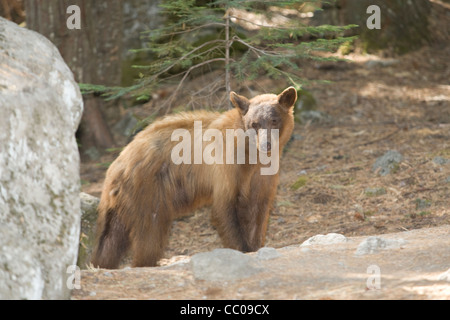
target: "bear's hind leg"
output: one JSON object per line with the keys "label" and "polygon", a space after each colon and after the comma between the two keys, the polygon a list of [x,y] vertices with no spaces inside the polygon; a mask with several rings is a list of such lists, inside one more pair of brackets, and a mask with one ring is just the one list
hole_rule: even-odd
{"label": "bear's hind leg", "polygon": [[132,267],[151,267],[156,266],[158,261],[162,258],[164,251],[168,241],[172,220],[170,214],[152,213],[147,219],[150,220],[135,229],[132,236],[133,242],[133,251],[134,253]]}
{"label": "bear's hind leg", "polygon": [[102,228],[102,230],[98,230],[99,236],[96,247],[93,254],[91,263],[96,267],[111,269],[117,269],[122,258],[128,250],[130,245],[128,232],[123,224],[117,216],[116,210],[112,209],[109,209],[105,218],[104,224],[99,224],[96,228]]}

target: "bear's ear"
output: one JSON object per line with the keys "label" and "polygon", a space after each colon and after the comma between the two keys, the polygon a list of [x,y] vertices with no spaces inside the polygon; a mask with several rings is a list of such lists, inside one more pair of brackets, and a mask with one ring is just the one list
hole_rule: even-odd
{"label": "bear's ear", "polygon": [[281,93],[278,97],[278,101],[280,105],[284,108],[289,109],[294,105],[297,99],[297,92],[295,88],[293,87],[289,87]]}
{"label": "bear's ear", "polygon": [[248,111],[250,103],[250,102],[246,97],[242,96],[239,95],[234,92],[231,92],[230,97],[230,99],[233,105],[240,110],[243,115],[245,115]]}

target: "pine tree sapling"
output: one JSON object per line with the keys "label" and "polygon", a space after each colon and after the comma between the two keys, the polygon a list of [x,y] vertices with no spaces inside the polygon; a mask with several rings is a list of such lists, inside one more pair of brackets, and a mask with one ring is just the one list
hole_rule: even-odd
{"label": "pine tree sapling", "polygon": [[172,106],[174,100],[183,90],[189,77],[195,72],[201,70],[222,70],[223,74],[199,91],[187,93],[191,95],[203,95],[207,90],[209,96],[216,95],[221,97],[215,107],[226,106],[231,88],[231,82],[237,86],[245,80],[253,80],[262,75],[275,79],[282,78],[299,89],[305,80],[300,75],[299,61],[303,59],[324,60],[332,60],[312,54],[316,51],[326,51],[335,50],[342,44],[353,39],[341,35],[354,25],[340,27],[325,25],[314,27],[308,26],[299,16],[299,10],[308,2],[301,0],[270,1],[218,0],[203,1],[187,0],[162,0],[161,8],[167,17],[166,24],[160,28],[144,33],[148,40],[148,46],[138,50],[150,52],[154,58],[147,66],[133,66],[142,69],[144,76],[132,87],[108,92],[113,98],[132,91],[136,96],[146,95],[160,87],[169,84],[174,84],[175,88],[159,109],[164,109],[168,112]]}

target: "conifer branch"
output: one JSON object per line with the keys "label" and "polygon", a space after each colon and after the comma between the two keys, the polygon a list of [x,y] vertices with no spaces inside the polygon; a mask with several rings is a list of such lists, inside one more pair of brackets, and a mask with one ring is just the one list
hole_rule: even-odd
{"label": "conifer branch", "polygon": [[181,31],[171,32],[167,33],[166,36],[172,36],[179,35],[192,32],[197,30],[214,26],[224,27],[227,25],[223,23],[213,22],[215,23],[210,23],[202,25],[189,29]]}
{"label": "conifer branch", "polygon": [[[182,92],[187,80],[194,70],[218,68],[222,70],[222,77],[194,92],[190,92],[191,102],[194,97],[211,97],[219,91],[225,89],[220,106],[225,106],[231,91],[232,78],[242,84],[246,80],[253,80],[262,75],[271,78],[282,78],[298,87],[306,81],[295,74],[300,70],[298,64],[301,59],[328,60],[337,60],[337,58],[314,55],[314,51],[327,51],[334,50],[345,42],[354,41],[352,37],[338,37],[354,25],[340,27],[327,25],[319,26],[309,26],[289,17],[281,10],[275,9],[298,8],[307,1],[299,0],[209,0],[206,5],[197,5],[198,1],[192,0],[163,0],[161,4],[164,13],[170,17],[162,27],[145,33],[149,41],[149,47],[133,51],[137,53],[144,52],[151,54],[151,61],[145,66],[137,66],[143,72],[148,72],[135,85],[125,88],[100,88],[112,98],[119,97],[130,92],[138,96],[151,96],[151,92],[162,85],[176,81],[176,87],[168,98],[155,109],[156,113],[165,108],[169,112],[175,99]],[[259,27],[256,31],[248,33],[237,27],[240,22]],[[263,20],[257,21],[245,16],[246,12],[259,14]],[[284,19],[271,19],[269,11],[277,13]],[[272,7],[268,10],[257,9],[256,3],[264,4],[264,8]],[[94,90],[98,88],[87,86],[85,90]],[[308,2],[322,3],[318,0],[309,0]],[[312,38],[304,36],[313,36],[316,40],[304,40]],[[235,10],[242,10],[242,14]]]}
{"label": "conifer branch", "polygon": [[295,55],[287,55],[284,53],[279,52],[275,51],[268,51],[261,49],[255,47],[244,41],[237,36],[235,36],[234,35],[233,40],[240,43],[244,45],[250,49],[255,52],[257,52],[263,55],[275,57],[283,56],[288,57],[292,57]]}
{"label": "conifer branch", "polygon": [[230,18],[232,18],[243,21],[249,23],[258,27],[272,29],[281,30],[285,31],[286,30],[292,30],[293,27],[291,26],[292,27],[273,26],[265,25],[240,17],[232,15],[230,15]]}
{"label": "conifer branch", "polygon": [[[170,105],[178,94],[179,91],[183,85],[185,81],[192,71],[196,69],[211,63],[221,61],[226,61],[225,58],[212,58],[214,59],[207,60],[192,66],[186,71],[185,70],[184,74],[177,87],[167,100],[162,104],[160,108],[165,108],[168,104],[169,106],[166,111],[166,114],[170,112],[171,106],[172,105]],[[179,74],[180,75],[184,73]]]}

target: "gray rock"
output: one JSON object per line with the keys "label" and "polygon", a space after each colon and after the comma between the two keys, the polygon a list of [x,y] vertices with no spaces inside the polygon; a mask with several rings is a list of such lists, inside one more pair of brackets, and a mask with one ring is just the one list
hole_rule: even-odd
{"label": "gray rock", "polygon": [[432,201],[428,199],[423,199],[417,198],[415,201],[417,211],[418,210],[425,209],[431,207],[432,203]]}
{"label": "gray rock", "polygon": [[331,234],[323,235],[317,235],[312,237],[308,239],[299,246],[303,247],[313,245],[329,245],[334,244],[343,243],[347,242],[347,238],[343,235],[334,233],[329,233]]}
{"label": "gray rock", "polygon": [[80,196],[80,204],[82,215],[82,219],[85,218],[89,217],[93,215],[96,215],[98,204],[99,206],[100,200],[99,198],[98,198],[83,192],[81,192],[79,196]]}
{"label": "gray rock", "polygon": [[142,129],[139,126],[139,122],[132,112],[128,112],[114,127],[114,130],[118,132],[125,137],[131,137],[138,129]]}
{"label": "gray rock", "polygon": [[433,163],[434,163],[438,165],[445,165],[450,163],[450,160],[442,157],[436,157],[433,159]]}
{"label": "gray rock", "polygon": [[361,242],[357,248],[355,255],[360,256],[364,255],[377,253],[381,250],[388,249],[392,249],[399,248],[405,245],[406,241],[403,239],[386,239],[379,237],[373,236],[367,238]]}
{"label": "gray rock", "polygon": [[88,156],[91,161],[97,161],[99,160],[101,156],[101,152],[95,147],[92,147],[84,151],[84,155]]}
{"label": "gray rock", "polygon": [[77,264],[81,269],[85,269],[89,264],[91,256],[92,250],[95,240],[95,229],[97,218],[97,208],[99,204],[100,199],[85,193],[80,193],[80,200],[82,217],[81,218],[81,225],[80,242],[79,247]]}
{"label": "gray rock", "polygon": [[396,173],[394,172],[398,169],[400,161],[403,161],[403,157],[399,152],[394,150],[390,150],[384,155],[376,160],[372,170],[375,172],[375,171],[379,170],[378,172],[381,176],[385,176],[391,173]]}
{"label": "gray rock", "polygon": [[216,249],[211,252],[201,253],[192,256],[190,263],[195,279],[199,280],[216,281],[228,281],[241,279],[249,277],[263,270],[257,266],[255,259],[239,251],[228,249]]}
{"label": "gray rock", "polygon": [[263,247],[257,251],[257,256],[256,254],[257,259],[262,260],[270,260],[275,259],[281,256],[281,255],[276,249],[268,247]]}
{"label": "gray rock", "polygon": [[56,47],[44,37],[0,17],[0,167],[0,299],[66,299],[70,297],[70,289],[67,285],[68,278],[73,275],[67,273],[68,267],[76,264],[80,227],[80,198],[79,156],[75,135],[83,109],[82,98],[78,86]]}

